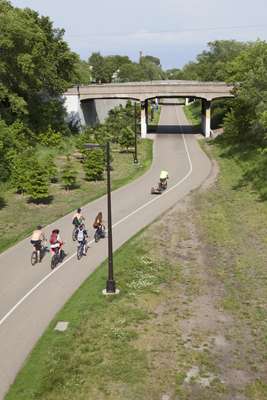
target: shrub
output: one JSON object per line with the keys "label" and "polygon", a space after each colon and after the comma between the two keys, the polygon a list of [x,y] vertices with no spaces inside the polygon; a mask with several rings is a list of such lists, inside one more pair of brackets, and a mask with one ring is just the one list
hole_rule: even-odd
{"label": "shrub", "polygon": [[103,149],[99,148],[101,149],[96,149],[87,151],[85,160],[83,165],[87,181],[93,181],[102,180],[103,178],[104,168],[105,166],[104,153]]}
{"label": "shrub", "polygon": [[51,183],[56,183],[58,180],[58,170],[56,164],[55,165],[53,154],[52,156],[51,154],[47,156],[44,161],[44,165],[47,171],[48,176]]}
{"label": "shrub", "polygon": [[27,181],[27,193],[29,194],[31,201],[38,203],[47,200],[49,197],[49,181],[47,172],[44,166],[40,163],[39,163],[37,159],[32,159]]}
{"label": "shrub", "polygon": [[126,148],[128,151],[128,148],[134,146],[135,139],[135,135],[133,130],[128,126],[128,127],[123,128],[119,137],[119,143],[122,148]]}
{"label": "shrub", "polygon": [[71,161],[70,156],[67,156],[67,159],[65,164],[62,170],[61,176],[64,186],[65,189],[70,190],[74,188],[76,184],[77,176],[77,172],[74,167],[73,163]]}
{"label": "shrub", "polygon": [[55,147],[59,145],[62,139],[62,136],[60,132],[55,132],[50,126],[47,131],[39,134],[38,136],[39,140],[40,143],[46,146],[53,147]]}

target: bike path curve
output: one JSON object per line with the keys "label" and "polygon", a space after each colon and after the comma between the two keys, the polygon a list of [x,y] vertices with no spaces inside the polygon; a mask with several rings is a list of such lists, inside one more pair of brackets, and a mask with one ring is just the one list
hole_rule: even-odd
{"label": "bike path curve", "polygon": [[[97,267],[107,256],[107,239],[90,245],[87,256],[77,262],[76,255],[76,244],[72,242],[71,235],[72,227],[71,223],[72,213],[45,228],[47,237],[53,228],[57,227],[63,232],[62,237],[66,244],[65,248],[68,255],[63,263],[53,271],[50,270],[50,257],[46,256],[42,263],[32,267],[30,263],[31,247],[27,238],[0,255],[0,399],[2,399],[23,363],[25,359],[51,320],[69,298],[81,284]],[[189,126],[181,107],[163,105],[159,125],[166,126],[182,125],[185,133],[178,129],[179,135],[159,133],[154,135],[153,162],[150,170],[133,182],[112,192],[113,248],[115,250],[192,190],[198,187],[208,177],[211,167],[210,161],[200,148],[194,135],[188,134],[185,126]],[[93,231],[90,227],[98,211],[102,210],[106,220],[106,197],[104,196],[83,207],[83,211],[89,228],[89,237],[93,237]],[[150,195],[150,188],[157,183],[161,168],[169,171],[168,189],[161,195]],[[114,272],[116,278],[116,265],[114,265]]]}

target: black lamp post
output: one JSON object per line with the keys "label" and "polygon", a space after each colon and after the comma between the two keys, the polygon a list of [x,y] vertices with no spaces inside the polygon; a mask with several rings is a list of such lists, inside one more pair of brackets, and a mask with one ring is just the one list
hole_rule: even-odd
{"label": "black lamp post", "polygon": [[106,284],[106,290],[102,291],[106,294],[113,294],[118,293],[118,289],[116,292],[116,285],[113,274],[113,254],[112,231],[112,226],[111,203],[111,190],[110,167],[110,143],[108,142],[102,145],[92,143],[88,143],[84,145],[87,149],[91,149],[104,147],[106,151],[106,159],[107,181],[107,200],[108,222],[108,278]]}
{"label": "black lamp post", "polygon": [[135,132],[135,141],[134,158],[134,163],[136,164],[138,163],[137,152],[137,126],[136,119],[137,117],[136,102],[134,104],[135,111],[134,114],[135,124],[134,122]]}

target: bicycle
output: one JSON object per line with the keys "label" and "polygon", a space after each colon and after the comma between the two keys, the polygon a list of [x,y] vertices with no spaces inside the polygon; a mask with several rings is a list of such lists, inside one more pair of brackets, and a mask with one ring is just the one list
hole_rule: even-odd
{"label": "bicycle", "polygon": [[[38,251],[35,246],[34,249],[31,255],[31,265],[34,266],[38,261]],[[41,244],[41,247],[39,251],[40,255],[39,263],[40,262],[41,262],[44,256],[46,249],[46,247],[43,242],[47,242],[45,241],[44,240]]]}
{"label": "bicycle", "polygon": [[73,225],[74,223],[74,227],[72,233],[72,240],[75,241],[77,240],[77,235],[79,226],[84,223],[85,219],[83,216],[78,222],[78,223],[75,224],[74,222]]}
{"label": "bicycle", "polygon": [[98,226],[96,229],[94,236],[95,242],[97,243],[101,238],[105,238],[105,229],[103,225],[102,226]]}
{"label": "bicycle", "polygon": [[85,255],[86,255],[88,248],[87,242],[79,242],[78,246],[77,247],[77,259],[80,260],[84,254]]}
{"label": "bicycle", "polygon": [[59,263],[63,261],[64,256],[64,252],[63,249],[59,249],[59,247],[55,247],[57,248],[54,248],[54,253],[51,259],[51,269],[53,270]]}
{"label": "bicycle", "polygon": [[77,240],[77,237],[78,227],[75,225],[72,232],[72,240],[75,241]]}

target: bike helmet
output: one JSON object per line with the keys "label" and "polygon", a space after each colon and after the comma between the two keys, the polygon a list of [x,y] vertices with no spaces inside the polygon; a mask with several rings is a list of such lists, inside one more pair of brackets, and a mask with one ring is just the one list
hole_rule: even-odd
{"label": "bike helmet", "polygon": [[51,232],[54,233],[59,234],[59,229],[55,229]]}
{"label": "bike helmet", "polygon": [[77,211],[79,213],[81,213],[81,208],[78,208]]}
{"label": "bike helmet", "polygon": [[37,228],[37,230],[41,230],[43,228],[42,225],[38,225]]}

